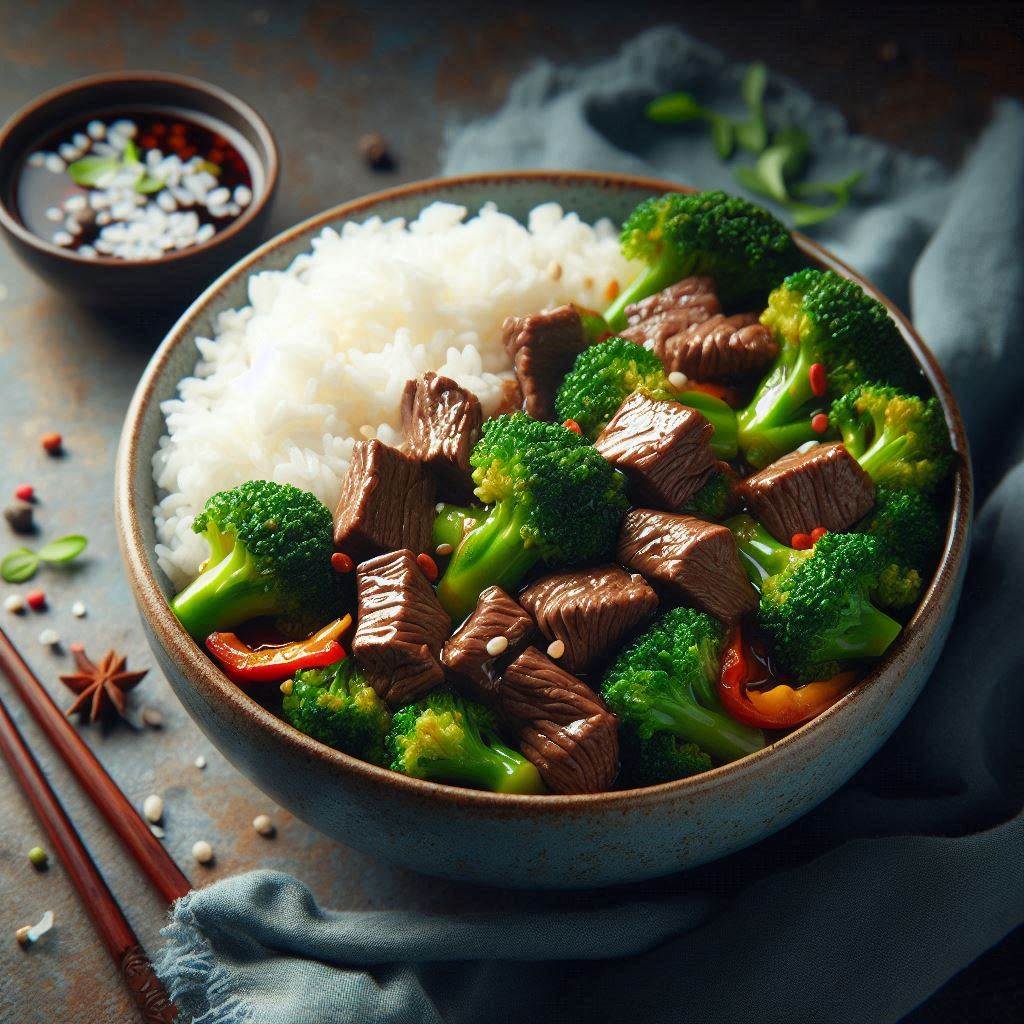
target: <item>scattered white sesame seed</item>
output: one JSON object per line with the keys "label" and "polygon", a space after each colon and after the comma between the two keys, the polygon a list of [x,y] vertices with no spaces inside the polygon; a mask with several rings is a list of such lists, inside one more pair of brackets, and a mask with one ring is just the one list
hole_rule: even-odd
{"label": "scattered white sesame seed", "polygon": [[61,144],[58,148],[58,153],[60,157],[68,163],[72,163],[76,161],[81,154],[80,150],[73,143],[68,142]]}
{"label": "scattered white sesame seed", "polygon": [[109,131],[114,134],[120,135],[126,138],[134,138],[139,130],[133,121],[126,119],[118,119],[109,126]]}
{"label": "scattered white sesame seed", "polygon": [[453,546],[448,543],[441,543],[435,549],[435,553],[440,556],[445,556],[450,555],[453,551]]}
{"label": "scattered white sesame seed", "polygon": [[92,139],[101,140],[106,136],[106,125],[101,120],[94,120],[89,122],[86,128],[87,133]]}
{"label": "scattered white sesame seed", "polygon": [[151,794],[145,798],[143,805],[143,813],[147,820],[152,823],[157,823],[162,819],[164,811],[164,801],[158,794]]}
{"label": "scattered white sesame seed", "polygon": [[688,377],[683,373],[679,371],[672,371],[668,376],[670,384],[677,390],[684,388],[688,382]]}
{"label": "scattered white sesame seed", "polygon": [[819,442],[815,440],[810,440],[805,442],[796,449],[797,452],[802,453],[807,451],[818,445]]}
{"label": "scattered white sesame seed", "polygon": [[81,618],[86,615],[86,605],[80,600],[75,602],[71,607],[71,612],[74,617]]}
{"label": "scattered white sesame seed", "polygon": [[193,844],[191,852],[196,861],[201,864],[208,864],[212,861],[214,856],[212,847],[210,843],[204,840],[200,840]]}
{"label": "scattered white sesame seed", "polygon": [[70,217],[64,224],[65,229],[71,236],[76,237],[83,232],[82,225],[76,220]]}
{"label": "scattered white sesame seed", "polygon": [[201,770],[206,768],[207,762],[203,755],[198,755],[193,762],[195,767]]}
{"label": "scattered white sesame seed", "polygon": [[59,222],[63,220],[64,214],[60,208],[56,207],[50,207],[45,212],[45,217],[52,222]]}
{"label": "scattered white sesame seed", "polygon": [[230,201],[231,197],[230,190],[222,186],[213,189],[206,197],[208,205],[212,207],[225,205]]}
{"label": "scattered white sesame seed", "polygon": [[152,824],[149,826],[151,832],[156,838],[161,839],[165,838],[166,834],[165,830],[160,826],[156,824]]}
{"label": "scattered white sesame seed", "polygon": [[65,212],[75,212],[84,211],[88,206],[88,200],[86,195],[80,193],[71,196],[63,202]]}
{"label": "scattered white sesame seed", "polygon": [[66,247],[72,245],[74,240],[73,236],[64,230],[53,233],[52,240],[58,246]]}
{"label": "scattered white sesame seed", "polygon": [[549,644],[547,648],[547,655],[553,659],[559,659],[565,654],[565,643],[560,639],[556,639]]}
{"label": "scattered white sesame seed", "polygon": [[28,165],[35,167],[43,167],[46,161],[46,154],[42,152],[35,152],[30,155],[28,159]]}
{"label": "scattered white sesame seed", "polygon": [[20,945],[25,946],[32,945],[53,928],[55,918],[53,912],[49,910],[43,914],[41,919],[37,924],[30,926],[23,926],[16,931],[16,939]]}
{"label": "scattered white sesame seed", "polygon": [[9,594],[4,601],[4,609],[8,612],[17,614],[22,612],[26,609],[26,604],[23,597],[19,594]]}
{"label": "scattered white sesame seed", "polygon": [[270,837],[274,835],[276,830],[271,818],[266,814],[259,814],[253,819],[252,826],[259,834],[266,837]]}
{"label": "scattered white sesame seed", "polygon": [[82,245],[78,250],[78,255],[88,259],[94,259],[98,256],[96,249],[89,245]]}
{"label": "scattered white sesame seed", "polygon": [[41,631],[38,638],[40,643],[44,646],[55,647],[60,643],[60,637],[56,630],[48,628]]}
{"label": "scattered white sesame seed", "polygon": [[90,144],[90,139],[88,135],[82,132],[78,132],[73,136],[72,141],[73,145],[79,150],[84,151]]}
{"label": "scattered white sesame seed", "polygon": [[488,640],[486,646],[486,650],[489,655],[493,657],[498,656],[506,651],[509,645],[508,637],[502,636],[495,636]]}
{"label": "scattered white sesame seed", "polygon": [[159,207],[166,212],[174,212],[177,208],[177,203],[174,197],[168,190],[165,189],[157,195],[156,202]]}
{"label": "scattered white sesame seed", "polygon": [[435,504],[435,512],[438,513],[442,512],[445,506],[444,502],[439,502]]}
{"label": "scattered white sesame seed", "polygon": [[160,710],[154,707],[148,706],[141,711],[141,718],[144,724],[152,728],[157,729],[162,727],[164,719]]}
{"label": "scattered white sesame seed", "polygon": [[252,190],[247,186],[243,185],[239,185],[234,189],[233,196],[234,202],[241,207],[247,206],[252,201]]}
{"label": "scattered white sesame seed", "polygon": [[63,174],[66,169],[66,163],[56,154],[47,154],[44,161],[45,168],[52,173],[59,174]]}
{"label": "scattered white sesame seed", "polygon": [[207,241],[214,236],[215,229],[212,224],[204,224],[196,234],[196,243],[202,243]]}

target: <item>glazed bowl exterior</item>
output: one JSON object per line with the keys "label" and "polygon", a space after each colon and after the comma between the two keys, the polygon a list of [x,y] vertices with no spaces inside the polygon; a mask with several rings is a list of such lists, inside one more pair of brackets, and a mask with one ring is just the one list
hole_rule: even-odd
{"label": "glazed bowl exterior", "polygon": [[[298,733],[231,683],[184,632],[168,607],[169,584],[155,564],[151,460],[164,427],[159,403],[173,396],[177,382],[193,371],[196,337],[212,335],[215,318],[223,310],[246,305],[246,281],[253,271],[285,268],[323,228],[373,216],[414,218],[430,201],[464,204],[472,214],[488,201],[520,219],[541,202],[556,201],[589,222],[605,216],[618,222],[643,198],[680,187],[663,181],[589,173],[515,172],[430,181],[394,189],[332,209],[276,237],[228,271],[196,301],[167,336],[143,376],[127,416],[117,461],[116,508],[123,559],[152,649],[181,701],[209,738],[237,768],[286,809],[341,842],[421,872],[475,882],[517,887],[578,888],[646,879],[701,864],[757,842],[807,812],[851,777],[886,740],[919,694],[939,656],[953,617],[965,570],[971,515],[970,467],[962,420],[942,373],[903,315],[891,311],[942,403],[957,458],[950,494],[951,516],[941,562],[921,604],[882,664],[827,712],[758,753],[701,775],[649,788],[582,796],[529,797],[483,793],[415,780],[356,760]],[[798,235],[798,245],[810,259],[857,280],[873,295],[878,292],[821,248]]]}
{"label": "glazed bowl exterior", "polygon": [[[20,259],[52,286],[89,306],[120,309],[180,305],[191,300],[226,268],[252,250],[264,236],[278,181],[280,165],[276,143],[268,126],[252,108],[225,90],[194,78],[154,72],[125,72],[99,75],[74,81],[44,94],[14,114],[0,130],[0,228]],[[16,200],[18,176],[22,162],[46,135],[67,122],[139,107],[154,107],[208,119],[226,126],[243,145],[252,180],[253,199],[241,215],[206,242],[152,260],[134,261],[108,257],[87,259],[36,235],[22,223]]]}

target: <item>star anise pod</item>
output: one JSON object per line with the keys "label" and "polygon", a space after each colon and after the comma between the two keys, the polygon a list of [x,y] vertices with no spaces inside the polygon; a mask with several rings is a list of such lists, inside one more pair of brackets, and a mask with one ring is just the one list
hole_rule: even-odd
{"label": "star anise pod", "polygon": [[71,647],[77,669],[75,673],[61,675],[60,680],[76,694],[76,698],[66,713],[69,717],[76,713],[83,713],[87,711],[91,722],[96,722],[109,707],[113,707],[121,718],[126,716],[127,692],[136,686],[146,675],[148,670],[137,672],[126,671],[126,658],[111,650],[107,652],[97,665],[90,660],[81,644],[76,644]]}

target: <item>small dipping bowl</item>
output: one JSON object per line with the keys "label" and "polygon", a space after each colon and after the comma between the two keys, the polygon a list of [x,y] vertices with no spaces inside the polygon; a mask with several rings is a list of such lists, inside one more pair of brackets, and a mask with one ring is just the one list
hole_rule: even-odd
{"label": "small dipping bowl", "polygon": [[[263,236],[278,180],[279,161],[276,143],[266,123],[250,106],[220,88],[195,79],[163,73],[127,72],[83,78],[48,92],[17,112],[0,130],[0,227],[21,259],[53,286],[88,305],[106,307],[166,306],[190,300],[227,267],[256,246]],[[66,172],[47,170],[33,154],[54,154],[66,142],[84,155],[94,155],[97,142],[86,130],[91,121],[108,126],[126,118],[139,126],[181,123],[188,144],[218,146],[224,158],[218,178],[248,190],[247,201],[237,212],[212,219],[203,206],[179,207],[203,213],[203,222],[215,223],[210,238],[150,259],[98,254],[87,256],[77,252],[78,239],[71,245],[56,244],[52,236],[64,230],[64,218],[51,220],[45,214],[59,207],[60,196],[87,195]],[[65,164],[74,163],[75,153],[68,152]],[[160,188],[145,197],[155,202]],[[207,154],[196,149],[195,155],[206,160]],[[86,149],[71,142],[77,136]]]}

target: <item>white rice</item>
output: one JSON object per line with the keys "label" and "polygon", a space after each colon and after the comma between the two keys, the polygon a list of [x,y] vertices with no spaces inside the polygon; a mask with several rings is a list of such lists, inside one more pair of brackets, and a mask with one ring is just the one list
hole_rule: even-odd
{"label": "white rice", "polygon": [[399,401],[405,381],[429,370],[445,374],[477,394],[487,415],[497,407],[512,371],[500,339],[503,319],[570,302],[603,309],[611,281],[626,282],[635,272],[619,253],[616,228],[607,220],[590,227],[552,202],[533,209],[526,227],[490,205],[468,221],[464,207],[435,202],[413,222],[373,220],[322,231],[310,253],[299,256],[286,271],[254,274],[248,282],[249,307],[220,314],[214,339],[198,338],[199,359],[193,375],[179,383],[178,397],[162,405],[168,428],[153,459],[154,477],[163,498],[155,509],[158,563],[177,587],[193,576],[206,553],[204,541],[189,530],[195,515],[212,493],[254,478],[286,482],[316,493],[333,511],[355,440],[371,436],[393,445],[401,444]]}

